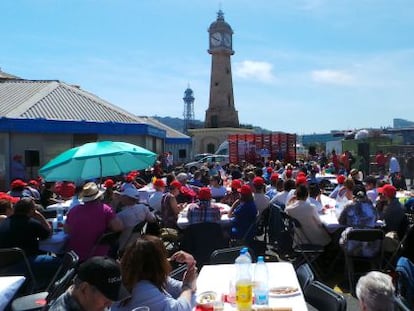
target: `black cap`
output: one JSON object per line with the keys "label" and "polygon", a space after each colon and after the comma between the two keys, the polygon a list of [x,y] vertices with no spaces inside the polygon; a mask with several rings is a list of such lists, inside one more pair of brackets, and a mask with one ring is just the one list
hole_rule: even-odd
{"label": "black cap", "polygon": [[121,276],[120,267],[118,263],[114,260],[107,257],[97,256],[89,259],[80,265],[77,276],[80,280],[88,283],[92,285],[98,289],[105,297],[113,301],[116,301],[122,299],[121,294],[122,281]]}
{"label": "black cap", "polygon": [[358,198],[364,198],[366,195],[366,190],[364,186],[362,185],[356,185],[353,190],[353,195]]}

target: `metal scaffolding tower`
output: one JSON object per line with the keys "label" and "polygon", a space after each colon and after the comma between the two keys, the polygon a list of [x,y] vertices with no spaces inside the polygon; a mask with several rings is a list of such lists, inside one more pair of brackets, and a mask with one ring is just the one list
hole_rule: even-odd
{"label": "metal scaffolding tower", "polygon": [[192,88],[191,90],[189,86],[185,91],[183,99],[184,103],[184,111],[183,115],[184,119],[184,128],[183,130],[185,134],[188,134],[188,129],[192,128],[194,125],[194,103],[195,97],[194,99]]}

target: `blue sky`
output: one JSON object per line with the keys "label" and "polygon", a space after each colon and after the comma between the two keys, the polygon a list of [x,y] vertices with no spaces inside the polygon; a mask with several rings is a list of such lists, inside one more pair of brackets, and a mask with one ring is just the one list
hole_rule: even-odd
{"label": "blue sky", "polygon": [[211,58],[208,52],[208,26],[215,20],[220,6],[224,13],[225,19],[234,29],[232,65],[235,102],[241,123],[257,125],[270,130],[306,134],[371,127],[392,126],[392,118],[414,119],[414,1],[409,0],[139,0],[4,0],[0,2],[2,26],[0,30],[0,66],[3,71],[28,79],[56,79],[77,85],[126,110],[137,115],[182,117],[184,109],[183,96],[188,84],[193,89],[195,98],[195,118],[203,121],[208,104]]}

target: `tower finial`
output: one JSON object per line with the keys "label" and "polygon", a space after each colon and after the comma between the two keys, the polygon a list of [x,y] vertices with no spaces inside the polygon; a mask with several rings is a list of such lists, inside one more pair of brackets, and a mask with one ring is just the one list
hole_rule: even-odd
{"label": "tower finial", "polygon": [[222,10],[221,11],[221,7],[217,13],[217,20],[224,21],[224,14]]}

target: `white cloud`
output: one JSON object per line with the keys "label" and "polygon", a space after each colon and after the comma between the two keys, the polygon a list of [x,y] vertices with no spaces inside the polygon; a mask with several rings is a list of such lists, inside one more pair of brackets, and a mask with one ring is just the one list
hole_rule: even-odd
{"label": "white cloud", "polygon": [[325,70],[315,70],[311,72],[311,76],[313,81],[319,83],[327,84],[344,85],[351,85],[354,81],[354,77],[350,74],[344,71],[333,70],[327,69],[323,69]]}
{"label": "white cloud", "polygon": [[269,83],[274,81],[275,77],[272,72],[273,65],[267,62],[263,62],[246,60],[242,62],[235,64],[235,76],[246,79],[255,79],[259,81]]}

